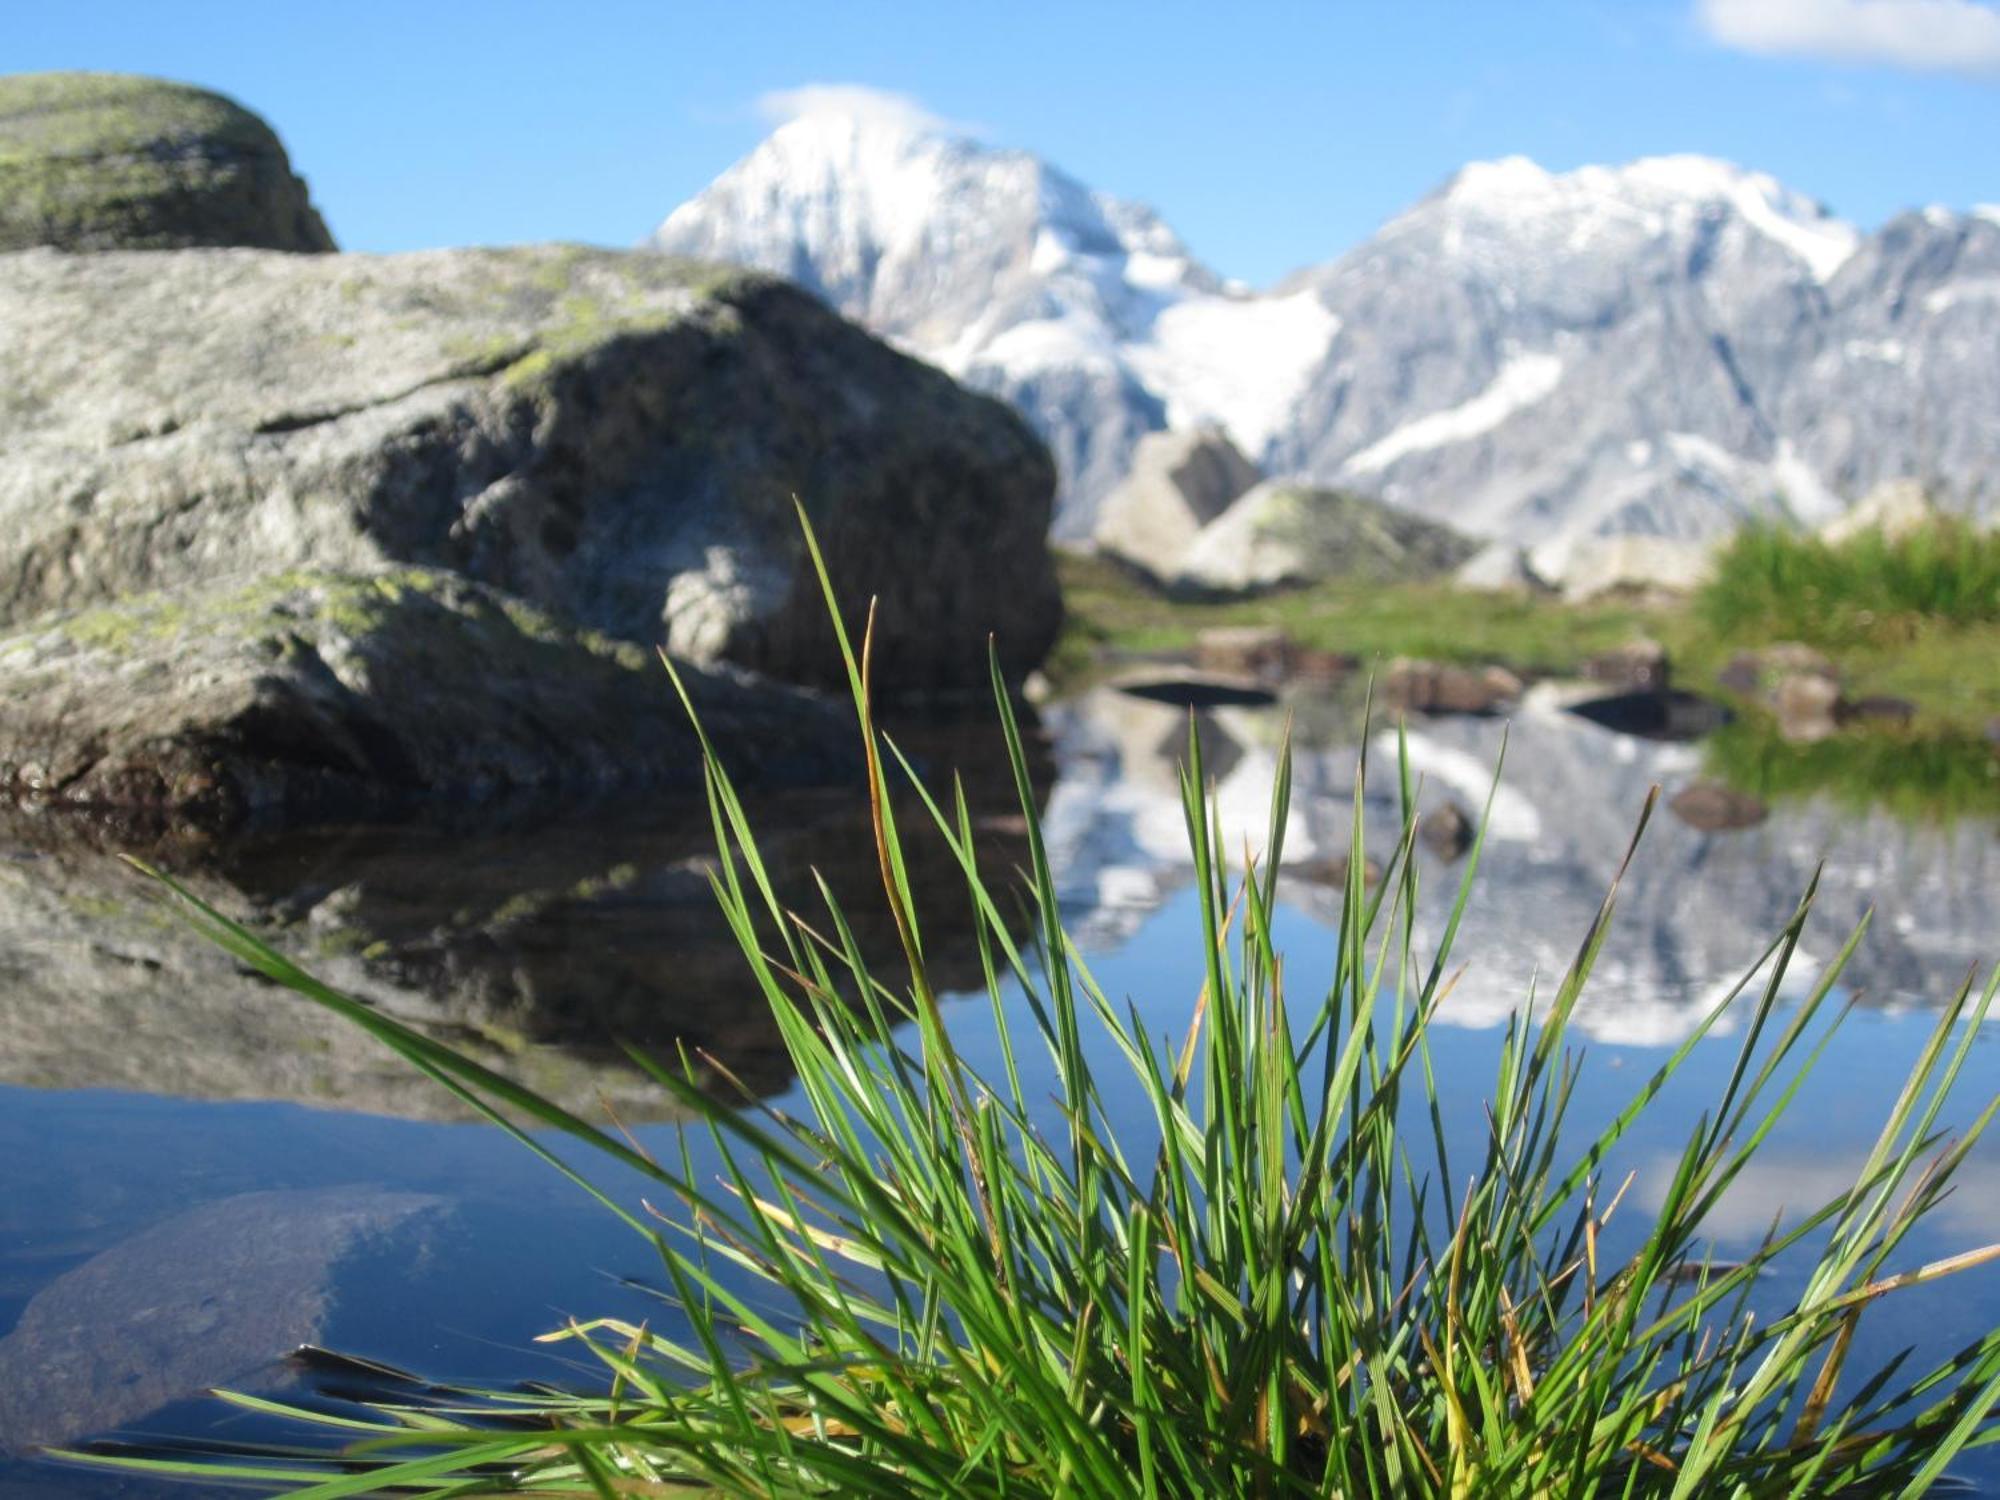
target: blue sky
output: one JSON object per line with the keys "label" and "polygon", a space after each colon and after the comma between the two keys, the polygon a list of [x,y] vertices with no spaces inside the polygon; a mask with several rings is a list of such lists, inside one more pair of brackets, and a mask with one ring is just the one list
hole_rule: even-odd
{"label": "blue sky", "polygon": [[550,239],[629,244],[753,145],[768,127],[755,102],[768,93],[822,82],[898,91],[998,142],[1040,152],[1091,185],[1151,202],[1217,270],[1257,284],[1340,252],[1468,160],[1522,152],[1555,169],[1675,150],[1717,155],[1768,171],[1867,227],[1903,207],[2000,201],[2000,9],[1982,0],[1354,0],[1343,3],[905,3],[640,3],[636,0],[402,0],[231,0],[6,0],[0,71],[82,68],[156,73],[220,88],[273,120],[344,248],[370,250]]}

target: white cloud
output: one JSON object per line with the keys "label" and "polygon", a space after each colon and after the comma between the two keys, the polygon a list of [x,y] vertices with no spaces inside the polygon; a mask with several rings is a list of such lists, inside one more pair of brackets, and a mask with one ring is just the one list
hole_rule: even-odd
{"label": "white cloud", "polygon": [[761,94],[756,101],[757,112],[774,127],[805,117],[837,117],[920,130],[939,130],[965,133],[968,128],[935,115],[908,95],[857,84],[815,83]]}
{"label": "white cloud", "polygon": [[1918,71],[2000,75],[2000,9],[1977,0],[1696,0],[1700,23],[1712,38],[1726,46],[1761,55],[1807,57],[1838,62],[1880,65]]}

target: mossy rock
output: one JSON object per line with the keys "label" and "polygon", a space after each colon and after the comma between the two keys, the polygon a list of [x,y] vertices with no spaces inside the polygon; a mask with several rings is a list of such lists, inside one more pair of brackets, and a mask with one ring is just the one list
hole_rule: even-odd
{"label": "mossy rock", "polygon": [[260,118],[220,95],[182,84],[135,76],[84,71],[0,76],[0,252],[42,247],[74,251],[235,246],[300,252],[327,252],[336,247],[276,134]]}
{"label": "mossy rock", "polygon": [[[565,625],[523,601],[445,571],[404,568],[358,573],[307,570],[155,593],[45,618],[0,638],[0,801],[166,819],[196,829],[461,813],[466,807],[539,800],[573,802],[637,788],[699,784],[702,748],[656,660],[636,644]],[[808,783],[843,777],[853,768],[839,720],[820,699],[773,685],[681,666],[682,683],[709,733],[750,781]]]}

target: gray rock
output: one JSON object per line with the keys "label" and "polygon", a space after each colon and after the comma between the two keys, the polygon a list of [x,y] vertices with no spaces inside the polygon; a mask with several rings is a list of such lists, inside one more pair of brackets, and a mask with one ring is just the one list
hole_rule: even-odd
{"label": "gray rock", "polygon": [[1487,545],[1461,566],[1452,577],[1458,587],[1474,592],[1540,594],[1551,592],[1551,587],[1535,570],[1526,549],[1501,540]]}
{"label": "gray rock", "polygon": [[1647,596],[1681,596],[1698,590],[1713,575],[1714,555],[1711,545],[1657,536],[1633,534],[1590,538],[1536,557],[1536,567],[1559,579],[1564,597],[1576,603],[1611,594]]}
{"label": "gray rock", "polygon": [[66,72],[0,76],[0,253],[42,245],[70,251],[236,246],[296,252],[331,252],[335,245],[273,130],[256,116],[220,95],[163,80],[107,73]]}
{"label": "gray rock", "polygon": [[1456,802],[1446,801],[1421,818],[1418,837],[1433,854],[1448,863],[1457,861],[1469,850],[1476,836],[1476,825],[1470,815]]}
{"label": "gray rock", "polygon": [[1287,677],[1299,654],[1297,646],[1280,627],[1245,625],[1206,628],[1197,633],[1192,654],[1196,668],[1202,672],[1233,674],[1266,681],[1278,681]]}
{"label": "gray rock", "polygon": [[1448,573],[1477,550],[1477,544],[1443,525],[1365,497],[1271,479],[1242,495],[1189,542],[1168,582],[1179,592],[1210,595],[1242,595],[1330,580],[1369,584],[1418,580]]}
{"label": "gray rock", "polygon": [[1382,701],[1393,710],[1426,714],[1491,714],[1520,699],[1524,686],[1520,679],[1499,665],[1477,669],[1419,659],[1398,658],[1390,663],[1381,680]]}
{"label": "gray rock", "polygon": [[1836,545],[1869,532],[1875,532],[1892,541],[1899,540],[1936,522],[1941,516],[1921,484],[1910,480],[1896,480],[1879,485],[1850,510],[1819,527],[1818,534],[1823,541]]}
{"label": "gray rock", "polygon": [[1202,429],[1191,432],[1160,432],[1141,439],[1133,452],[1131,471],[1103,502],[1093,539],[1097,549],[1162,582],[1175,578],[1185,564],[1187,551],[1198,535],[1258,481],[1258,471],[1219,430]]}
{"label": "gray rock", "polygon": [[[227,587],[187,587],[42,619],[0,637],[0,797],[78,807],[144,809],[205,827],[393,815],[440,803],[491,803],[510,796],[581,797],[614,789],[700,780],[700,746],[658,662],[642,647],[567,628],[514,598],[447,573],[402,568],[367,575],[290,572]],[[712,737],[750,779],[823,780],[850,767],[839,719],[824,702],[790,689],[691,668],[684,677]]]}
{"label": "gray rock", "polygon": [[1816,672],[1793,672],[1778,678],[1770,690],[1770,702],[1777,718],[1779,733],[1789,743],[1811,743],[1828,738],[1836,732],[1841,692],[1838,681]]}
{"label": "gray rock", "polygon": [[149,1414],[171,1401],[254,1375],[318,1336],[337,1295],[337,1267],[342,1260],[440,1210],[443,1200],[423,1195],[355,1189],[251,1192],[197,1207],[144,1231],[57,1278],[30,1301],[13,1331],[0,1341],[0,1443],[14,1452],[100,1433]]}
{"label": "gray rock", "polygon": [[1747,793],[1713,781],[1699,779],[1682,788],[1667,803],[1669,810],[1685,824],[1701,832],[1732,831],[1755,826],[1769,817],[1769,810],[1761,800]]}
{"label": "gray rock", "polygon": [[205,250],[79,257],[34,250],[0,260],[0,432],[0,624],[163,586],[300,566],[356,571],[394,562],[449,568],[510,591],[587,627],[708,663],[729,661],[797,682],[845,681],[794,513],[794,496],[809,510],[851,617],[880,595],[875,674],[884,692],[984,691],[989,633],[1015,678],[1039,661],[1060,623],[1060,602],[1045,540],[1054,477],[1046,453],[1018,417],[840,320],[812,298],[774,279],[639,254],[538,247],[366,257]]}
{"label": "gray rock", "polygon": [[1838,684],[1839,672],[1825,654],[1801,642],[1780,642],[1766,646],[1736,653],[1718,674],[1718,683],[1727,690],[1745,697],[1767,697],[1778,678],[1793,674],[1817,675]]}
{"label": "gray rock", "polygon": [[1632,691],[1664,691],[1671,683],[1671,662],[1666,648],[1657,640],[1641,637],[1587,658],[1582,667],[1582,675],[1588,680]]}

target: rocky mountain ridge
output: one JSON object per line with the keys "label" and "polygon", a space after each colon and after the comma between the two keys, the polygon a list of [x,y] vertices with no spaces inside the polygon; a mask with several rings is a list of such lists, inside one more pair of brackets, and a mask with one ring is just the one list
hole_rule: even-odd
{"label": "rocky mountain ridge", "polygon": [[1267,472],[1374,494],[1472,533],[1534,548],[1538,568],[1560,577],[1575,546],[1593,537],[1637,533],[1700,541],[1769,513],[1823,522],[1887,479],[1918,478],[1950,504],[1987,515],[2000,438],[1990,421],[2000,390],[2000,209],[1922,210],[1865,234],[1767,176],[1703,157],[1672,156],[1553,174],[1522,158],[1472,164],[1346,255],[1254,293],[1203,267],[1153,211],[1086,187],[1045,162],[914,121],[827,112],[794,118],[659,226],[655,248],[756,266],[790,276],[896,343],[1020,408],[1055,451],[1064,480],[1054,534],[1080,540],[1146,432],[1217,425]]}

